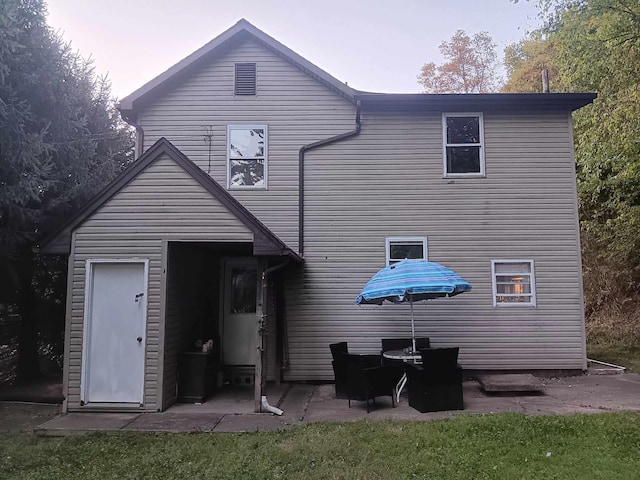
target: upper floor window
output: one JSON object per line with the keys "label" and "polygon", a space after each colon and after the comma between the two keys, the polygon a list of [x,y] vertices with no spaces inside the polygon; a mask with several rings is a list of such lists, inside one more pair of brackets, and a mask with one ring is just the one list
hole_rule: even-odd
{"label": "upper floor window", "polygon": [[387,266],[405,259],[420,259],[427,260],[428,258],[427,243],[427,237],[388,237],[386,240],[386,264]]}
{"label": "upper floor window", "polygon": [[499,306],[536,306],[534,264],[533,260],[492,260],[491,264],[492,270],[493,302],[494,307]]}
{"label": "upper floor window", "polygon": [[227,139],[228,163],[228,188],[259,188],[266,189],[267,185],[267,125],[229,125]]}
{"label": "upper floor window", "polygon": [[234,89],[235,95],[256,95],[256,63],[235,63],[235,85]]}
{"label": "upper floor window", "polygon": [[484,143],[483,120],[482,114],[472,113],[443,114],[444,164],[444,177],[469,176],[484,176],[485,172],[483,141]]}

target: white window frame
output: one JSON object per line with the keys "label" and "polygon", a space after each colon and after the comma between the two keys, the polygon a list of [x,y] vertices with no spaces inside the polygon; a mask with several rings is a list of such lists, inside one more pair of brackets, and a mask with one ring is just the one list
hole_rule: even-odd
{"label": "white window frame", "polygon": [[[536,295],[535,274],[534,259],[495,259],[491,261],[492,288],[493,302],[493,308],[499,308],[536,307]],[[531,294],[522,294],[522,296],[530,295],[530,302],[497,302],[497,295],[496,264],[508,264],[511,263],[528,263],[530,266],[530,284]],[[514,272],[514,275],[526,275],[526,273],[520,272]],[[502,271],[499,275],[505,275]],[[500,296],[505,296],[505,294],[500,294]],[[512,296],[518,296],[520,295],[514,294]]]}
{"label": "white window frame", "polygon": [[390,259],[390,247],[392,243],[400,243],[404,242],[409,243],[416,243],[420,242],[423,244],[424,256],[424,260],[428,260],[428,237],[387,237],[386,240],[385,256],[386,258],[386,266],[389,266],[391,260],[398,260],[396,259]]}
{"label": "white window frame", "polygon": [[[453,113],[442,113],[443,168],[443,178],[486,177],[485,170],[485,166],[484,143],[485,145],[483,114],[480,112],[457,112]],[[447,147],[468,147],[475,146],[480,147],[479,151],[480,173],[473,172],[465,173],[451,173],[447,171]],[[479,131],[480,143],[447,143],[447,117],[478,117],[479,121]]]}
{"label": "white window frame", "polygon": [[[227,124],[226,159],[227,164],[226,168],[227,172],[227,190],[268,190],[268,128],[266,124]],[[249,185],[245,186],[231,186],[231,160],[236,158],[232,158],[230,152],[231,149],[230,140],[232,130],[248,130],[250,129],[263,129],[265,137],[264,142],[264,181],[262,186]]]}

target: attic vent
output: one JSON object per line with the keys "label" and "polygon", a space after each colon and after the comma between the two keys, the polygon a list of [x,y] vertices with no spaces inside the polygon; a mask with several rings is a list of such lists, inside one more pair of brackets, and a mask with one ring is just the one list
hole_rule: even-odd
{"label": "attic vent", "polygon": [[256,63],[235,63],[235,95],[256,95]]}

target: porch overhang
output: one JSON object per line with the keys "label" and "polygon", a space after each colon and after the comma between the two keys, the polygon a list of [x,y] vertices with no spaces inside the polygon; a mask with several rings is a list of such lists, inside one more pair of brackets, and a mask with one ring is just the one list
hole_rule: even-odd
{"label": "porch overhang", "polygon": [[190,160],[172,144],[167,139],[163,137],[147,150],[144,154],[108,185],[66,223],[55,232],[44,239],[41,243],[39,253],[53,255],[69,255],[71,250],[71,240],[73,231],[77,228],[122,189],[158,159],[166,155],[180,166],[253,233],[253,255],[258,256],[285,256],[296,262],[303,262],[302,257],[288,246],[218,183]]}

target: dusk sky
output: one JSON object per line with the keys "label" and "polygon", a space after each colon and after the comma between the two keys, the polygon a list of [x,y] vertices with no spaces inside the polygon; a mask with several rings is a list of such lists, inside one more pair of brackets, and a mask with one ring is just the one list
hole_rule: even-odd
{"label": "dusk sky", "polygon": [[508,0],[400,0],[390,1],[324,0],[312,2],[297,0],[48,0],[49,23],[68,42],[84,56],[93,58],[97,73],[109,75],[114,96],[121,98],[129,94],[236,23],[243,18],[332,75],[357,89],[381,92],[416,93],[422,90],[416,79],[422,65],[428,61],[442,62],[438,46],[461,28],[470,35],[487,30],[496,43],[500,57],[505,46],[518,40],[539,24],[533,3],[522,0],[516,4]]}

